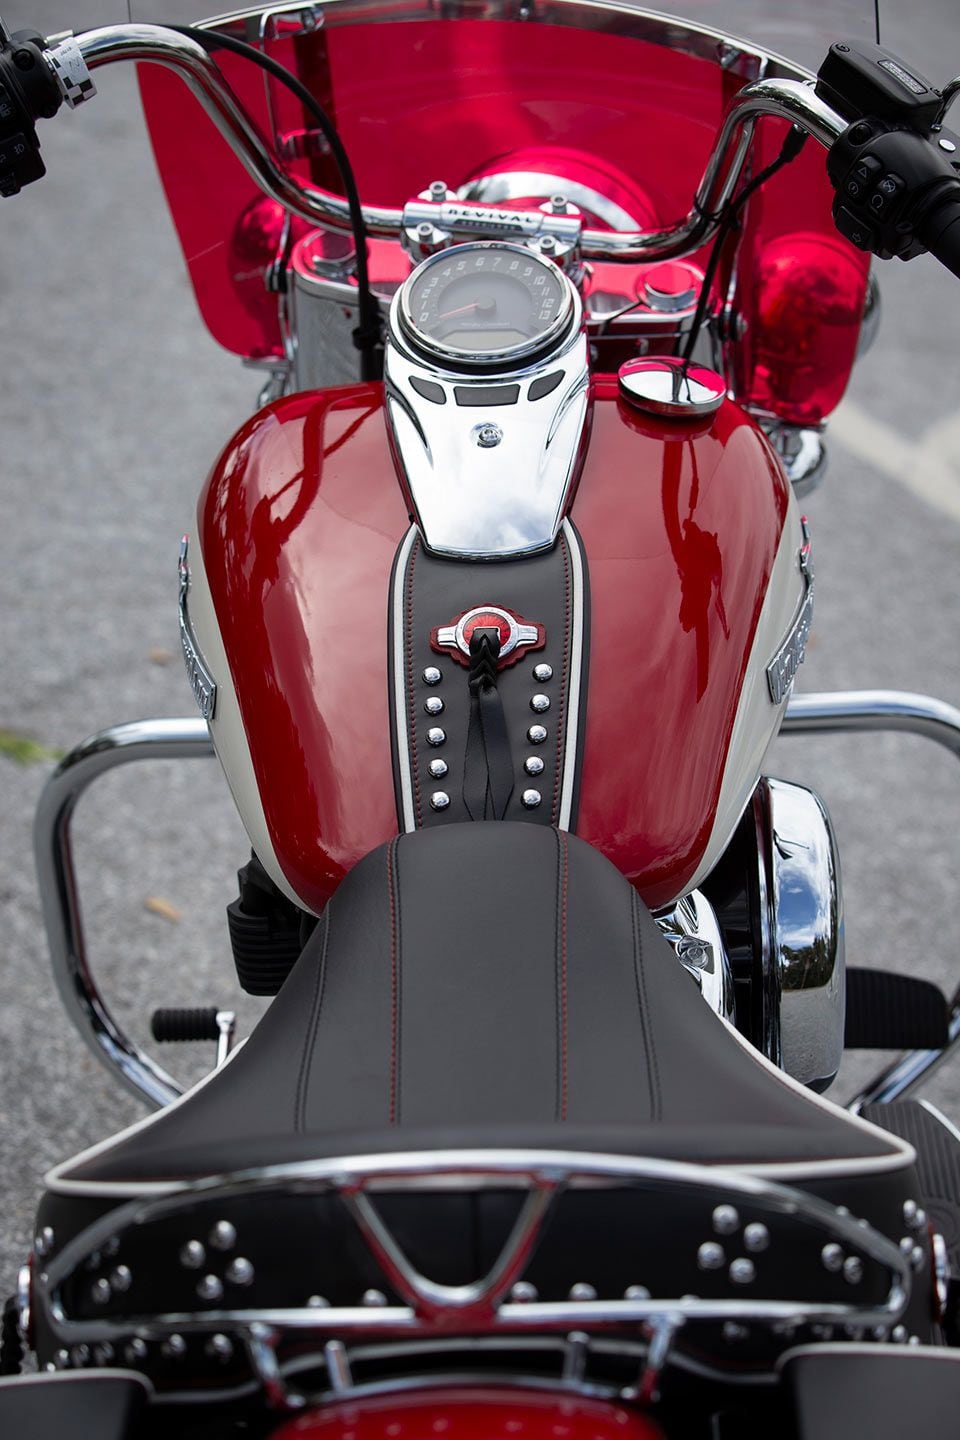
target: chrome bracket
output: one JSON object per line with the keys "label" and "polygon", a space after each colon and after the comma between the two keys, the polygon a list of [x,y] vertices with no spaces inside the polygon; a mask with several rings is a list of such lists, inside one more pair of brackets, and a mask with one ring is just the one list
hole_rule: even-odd
{"label": "chrome bracket", "polygon": [[199,647],[188,613],[188,597],[190,585],[190,572],[188,560],[189,538],[183,535],[180,544],[178,568],[179,584],[179,629],[182,651],[189,682],[202,717],[208,721],[215,716],[217,692],[217,685]]}
{"label": "chrome bracket", "polygon": [[390,1284],[421,1318],[432,1320],[455,1309],[461,1328],[491,1328],[495,1322],[501,1300],[524,1273],[539,1242],[540,1236],[561,1190],[558,1179],[549,1173],[530,1176],[530,1190],[509,1237],[491,1271],[481,1279],[468,1285],[450,1286],[429,1280],[414,1268],[386,1226],[361,1184],[343,1186],[341,1195],[368,1247]]}
{"label": "chrome bracket", "polygon": [[405,206],[402,219],[401,242],[416,259],[454,244],[477,238],[494,239],[520,244],[537,250],[546,258],[556,259],[565,268],[579,263],[582,228],[582,219],[571,205],[558,213],[550,205],[535,209],[520,209],[461,200],[455,197],[434,200],[419,197]]}
{"label": "chrome bracket", "polygon": [[652,1324],[650,1341],[645,1364],[635,1395],[635,1400],[644,1406],[654,1405],[659,1399],[659,1386],[662,1373],[668,1363],[670,1351],[677,1333],[684,1323],[684,1316],[667,1314],[659,1317]]}
{"label": "chrome bracket", "polygon": [[307,1398],[290,1390],[280,1368],[277,1351],[280,1335],[278,1330],[264,1323],[254,1322],[243,1333],[243,1339],[252,1370],[263,1390],[267,1403],[271,1409],[281,1412],[291,1412],[303,1408]]}
{"label": "chrome bracket", "polygon": [[804,594],[783,643],[767,667],[767,680],[770,697],[774,705],[780,705],[789,693],[804,657],[812,623],[814,592],[814,575],[808,521],[802,516],[803,543],[799,551],[799,567],[804,583]]}

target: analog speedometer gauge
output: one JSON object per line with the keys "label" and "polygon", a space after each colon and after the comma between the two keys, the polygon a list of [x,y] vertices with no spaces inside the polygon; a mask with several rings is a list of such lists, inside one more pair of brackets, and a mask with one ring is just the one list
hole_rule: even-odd
{"label": "analog speedometer gauge", "polygon": [[421,352],[441,363],[458,367],[502,367],[518,361],[529,362],[551,348],[569,328],[573,311],[572,284],[555,264],[520,246],[489,242],[456,246],[431,257],[417,268],[404,283],[399,296],[400,325],[407,339]]}

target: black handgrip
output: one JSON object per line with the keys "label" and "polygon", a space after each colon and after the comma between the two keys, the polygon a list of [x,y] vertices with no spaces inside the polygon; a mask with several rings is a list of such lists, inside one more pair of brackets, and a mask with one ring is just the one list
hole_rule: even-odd
{"label": "black handgrip", "polygon": [[918,228],[918,236],[931,254],[960,279],[960,197],[953,198],[936,208],[931,215],[927,216]]}
{"label": "black handgrip", "polygon": [[154,1039],[159,1042],[185,1042],[218,1040],[220,1032],[217,1022],[217,1007],[197,1008],[162,1008],[152,1012],[151,1031]]}

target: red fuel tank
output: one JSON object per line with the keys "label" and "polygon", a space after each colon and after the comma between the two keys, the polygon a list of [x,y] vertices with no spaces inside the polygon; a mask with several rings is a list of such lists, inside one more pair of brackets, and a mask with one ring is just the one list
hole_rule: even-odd
{"label": "red fuel tank", "polygon": [[[631,879],[651,907],[663,906],[689,890],[719,857],[752,790],[784,705],[765,673],[795,621],[806,583],[800,567],[801,527],[788,483],[765,437],[738,407],[727,401],[711,419],[688,424],[642,416],[624,402],[612,377],[594,380],[590,440],[569,516],[580,539],[589,593],[584,625],[589,675],[575,760],[579,794],[570,827],[600,849]],[[399,829],[391,744],[393,726],[388,627],[392,569],[411,522],[390,452],[381,386],[367,385],[284,398],[250,420],[218,460],[198,504],[199,555],[191,554],[190,616],[196,639],[219,689],[210,729],[255,850],[278,884],[301,904],[318,912],[351,865]],[[492,592],[496,567],[458,563],[466,574],[461,606],[510,604],[510,596]]]}

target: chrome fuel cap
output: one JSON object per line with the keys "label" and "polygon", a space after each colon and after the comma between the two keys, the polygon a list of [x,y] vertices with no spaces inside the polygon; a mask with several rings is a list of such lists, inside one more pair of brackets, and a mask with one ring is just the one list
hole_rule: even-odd
{"label": "chrome fuel cap", "polygon": [[637,292],[639,297],[652,310],[663,313],[678,313],[691,309],[696,303],[702,283],[702,274],[683,262],[666,261],[652,266],[645,272]]}
{"label": "chrome fuel cap", "polygon": [[681,419],[711,414],[719,408],[726,394],[726,383],[718,373],[704,366],[693,364],[686,365],[679,357],[650,357],[631,360],[621,365],[618,374],[620,391],[626,401],[637,409],[665,417]]}

